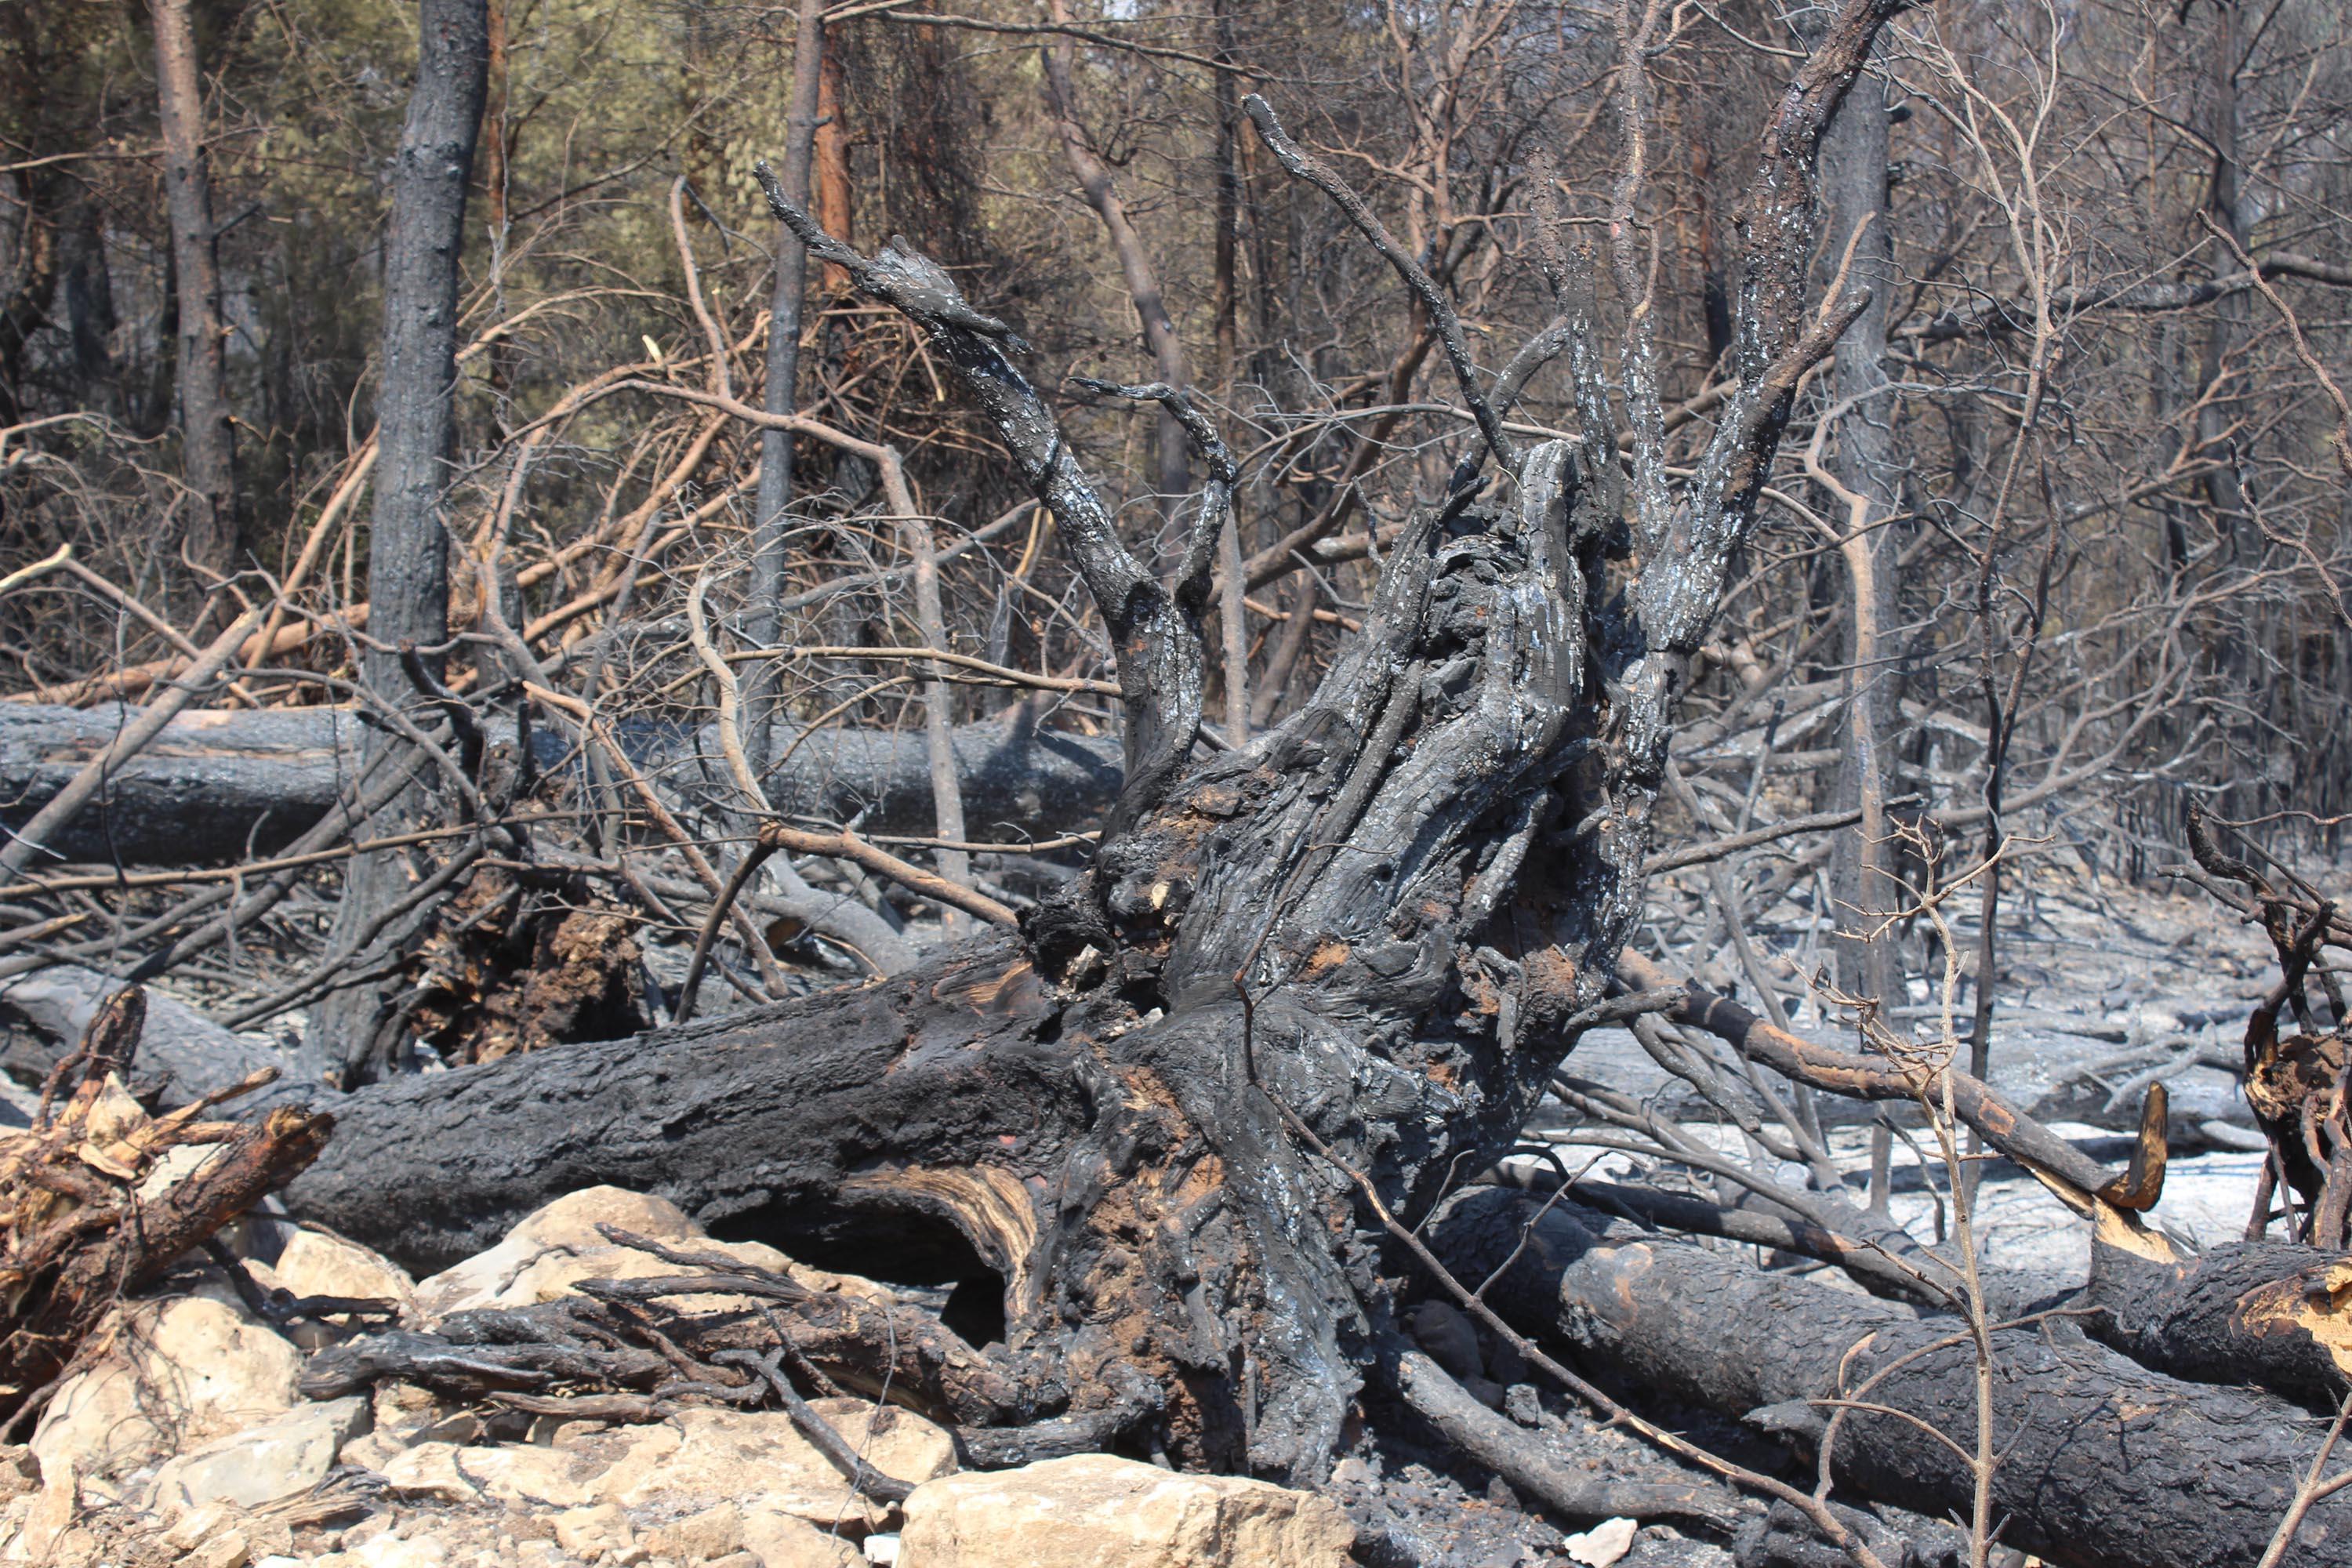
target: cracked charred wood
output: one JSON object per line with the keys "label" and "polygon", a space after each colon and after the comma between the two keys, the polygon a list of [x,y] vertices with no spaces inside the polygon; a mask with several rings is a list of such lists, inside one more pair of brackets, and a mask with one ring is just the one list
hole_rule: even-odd
{"label": "cracked charred wood", "polygon": [[1361,628],[1297,715],[1242,749],[1197,758],[1205,661],[1201,626],[1220,506],[1199,507],[1175,573],[1163,581],[1128,551],[1004,327],[971,310],[943,270],[895,241],[872,260],[831,238],[771,186],[771,203],[814,255],[908,318],[1049,511],[1117,650],[1125,782],[1091,865],[1025,919],[874,985],[598,1047],[562,1047],[348,1095],[335,1146],[289,1198],[296,1209],[423,1266],[473,1250],[552,1194],[604,1181],[667,1194],[705,1220],[796,1247],[877,1245],[974,1258],[1001,1282],[1005,1355],[1054,1367],[1077,1416],[1125,1401],[1131,1379],[1161,1390],[1150,1434],[1178,1464],[1317,1481],[1348,1442],[1386,1298],[1380,1239],[1348,1172],[1361,1171],[1395,1212],[1423,1212],[1454,1174],[1500,1155],[1603,1000],[1643,906],[1650,826],[1679,695],[1744,541],[1801,377],[1826,355],[1860,302],[1811,308],[1811,170],[1820,134],[1898,0],[1850,0],[1773,111],[1743,211],[1733,390],[1682,494],[1669,496],[1661,454],[1622,480],[1597,324],[1570,293],[1576,435],[1519,452],[1488,502],[1470,464],[1444,506],[1412,516],[1394,542]]}
{"label": "cracked charred wood", "polygon": [[2352,1382],[2352,1256],[2298,1244],[2265,1240],[2226,1245],[2196,1254],[2158,1233],[2103,1215],[2094,1233],[2091,1276],[2083,1301],[2105,1310],[2092,1326],[2101,1339],[2144,1364],[2182,1378],[2219,1384],[2248,1384],[2273,1390],[2323,1414],[2336,1411]]}
{"label": "cracked charred wood", "polygon": [[[58,837],[51,847],[69,860],[164,866],[227,860],[282,848],[326,816],[348,787],[361,754],[362,721],[350,710],[198,710],[180,713]],[[1046,730],[1013,719],[961,725],[952,735],[971,832],[988,837],[1089,826],[1119,790],[1118,742]],[[929,833],[934,824],[929,761],[920,733],[832,728],[809,737],[778,724],[770,754],[782,757],[767,789],[776,811],[793,820],[845,821],[863,812],[865,831]],[[0,826],[21,826],[123,727],[121,710],[0,703]],[[690,795],[705,773],[718,777],[719,745],[709,734],[675,726],[623,727],[622,741],[640,766]],[[532,741],[543,768],[565,763],[561,738],[535,731]],[[484,723],[486,737],[512,742],[512,725]]]}
{"label": "cracked charred wood", "polygon": [[[1530,1331],[1557,1336],[1624,1382],[1745,1419],[1808,1446],[1819,1442],[1833,1411],[1845,1410],[1833,1441],[1832,1473],[1847,1498],[1886,1501],[1935,1518],[1969,1510],[1970,1468],[1944,1436],[1976,1430],[1976,1362],[1965,1323],[1758,1268],[1738,1258],[1559,1204],[1536,1222],[1523,1251],[1487,1293],[1496,1309]],[[2257,1563],[2320,1447],[2326,1424],[2271,1394],[2185,1382],[2155,1373],[2068,1330],[2063,1317],[1993,1331],[1994,1508],[2006,1543],[2073,1568],[2220,1568]],[[1463,1278],[1478,1279],[1513,1255],[1537,1207],[1518,1195],[1491,1190],[1468,1195],[1433,1226],[1433,1246]],[[2352,1563],[2352,1494],[2339,1493],[2315,1505],[2297,1537],[2294,1561],[2314,1564]]]}

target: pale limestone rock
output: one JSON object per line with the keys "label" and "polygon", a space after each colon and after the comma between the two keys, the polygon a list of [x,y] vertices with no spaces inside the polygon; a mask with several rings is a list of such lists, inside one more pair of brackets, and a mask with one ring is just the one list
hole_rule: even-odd
{"label": "pale limestone rock", "polygon": [[427,1534],[410,1541],[390,1531],[373,1537],[344,1554],[350,1568],[446,1568],[449,1554],[446,1544]]}
{"label": "pale limestone rock", "polygon": [[1633,1546],[1638,1529],[1637,1521],[1631,1518],[1614,1517],[1604,1521],[1589,1531],[1568,1536],[1564,1542],[1570,1557],[1586,1568],[1609,1568],[1625,1556]]}
{"label": "pale limestone rock", "polygon": [[[692,1408],[666,1423],[583,1435],[563,1449],[520,1444],[467,1447],[423,1442],[390,1458],[382,1471],[394,1492],[460,1503],[489,1499],[553,1508],[582,1508],[610,1501],[628,1510],[656,1509],[671,1515],[698,1513],[731,1501],[744,1513],[745,1545],[761,1550],[751,1534],[754,1517],[790,1515],[861,1536],[884,1523],[887,1510],[856,1497],[845,1479],[781,1413]],[[879,1471],[917,1484],[953,1471],[953,1445],[943,1429],[906,1411],[885,1411],[881,1419],[865,1400],[815,1400],[813,1406]]]}
{"label": "pale limestone rock", "polygon": [[743,1521],[741,1512],[731,1501],[706,1510],[667,1521],[645,1531],[642,1540],[653,1556],[694,1563],[705,1563],[739,1552],[743,1547]]}
{"label": "pale limestone rock", "polygon": [[295,1403],[301,1353],[272,1331],[227,1305],[200,1296],[141,1306],[125,1314],[117,1346],[93,1366],[67,1382],[45,1411],[30,1445],[47,1478],[63,1461],[86,1476],[113,1477],[289,1410]]}
{"label": "pale limestone rock", "polygon": [[44,1468],[47,1483],[34,1498],[18,1530],[0,1558],[10,1563],[45,1563],[52,1560],[62,1539],[72,1527],[78,1506],[76,1466],[68,1456]]}
{"label": "pale limestone rock", "polygon": [[414,1303],[415,1288],[406,1272],[374,1252],[341,1238],[305,1229],[296,1231],[287,1241],[273,1268],[280,1285],[299,1297],[326,1296],[394,1300],[405,1314]]}
{"label": "pale limestone rock", "polygon": [[[674,1203],[603,1185],[569,1194],[528,1215],[499,1244],[417,1284],[414,1299],[416,1309],[429,1321],[474,1308],[526,1306],[560,1298],[581,1280],[644,1278],[679,1272],[677,1268],[646,1253],[613,1245],[595,1227],[605,1223],[675,1247],[710,1251],[786,1274],[813,1289],[835,1289],[887,1300],[888,1292],[872,1282],[807,1268],[764,1244],[715,1242]],[[723,1304],[723,1299],[699,1298],[706,1310]]]}
{"label": "pale limestone rock", "polygon": [[1342,1568],[1349,1562],[1355,1530],[1331,1500],[1246,1479],[1176,1474],[1129,1459],[1092,1454],[1044,1462],[1015,1470],[958,1475],[920,1486],[906,1503],[899,1559],[909,1568]]}
{"label": "pale limestone rock", "polygon": [[244,1429],[166,1462],[154,1479],[151,1507],[168,1517],[208,1504],[226,1503],[251,1510],[307,1490],[322,1481],[346,1442],[364,1429],[371,1416],[368,1399],[353,1396],[330,1402],[302,1405],[271,1420]]}
{"label": "pale limestone rock", "polygon": [[39,1465],[30,1447],[23,1445],[0,1446],[0,1504],[11,1503],[38,1489],[40,1483]]}
{"label": "pale limestone rock", "polygon": [[218,1534],[206,1541],[184,1560],[188,1568],[245,1568],[251,1557],[250,1542],[243,1532],[232,1530]]}
{"label": "pale limestone rock", "polygon": [[142,1205],[153,1205],[221,1152],[224,1146],[219,1144],[175,1144],[164,1152],[151,1167],[137,1187],[137,1194]]}
{"label": "pale limestone rock", "polygon": [[622,1552],[635,1544],[635,1531],[619,1505],[604,1503],[559,1511],[551,1520],[557,1542],[564,1550],[586,1560]]}
{"label": "pale limestone rock", "polygon": [[760,1513],[745,1520],[744,1542],[749,1556],[761,1568],[865,1568],[866,1559],[845,1535],[793,1515],[782,1513]]}
{"label": "pale limestone rock", "polygon": [[338,1456],[339,1462],[360,1469],[381,1472],[398,1455],[411,1446],[398,1436],[381,1428],[374,1428],[356,1437],[343,1446]]}
{"label": "pale limestone rock", "polygon": [[177,1552],[185,1552],[193,1550],[228,1523],[231,1516],[228,1508],[218,1504],[206,1504],[185,1510],[163,1533],[162,1539],[164,1544]]}
{"label": "pale limestone rock", "polygon": [[68,1529],[51,1546],[50,1554],[43,1568],[94,1568],[102,1550],[100,1537],[89,1528],[78,1525]]}

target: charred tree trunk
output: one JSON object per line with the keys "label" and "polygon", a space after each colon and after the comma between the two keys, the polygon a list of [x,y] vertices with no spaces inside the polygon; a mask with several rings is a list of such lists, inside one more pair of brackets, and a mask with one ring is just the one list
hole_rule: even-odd
{"label": "charred tree trunk", "polygon": [[207,158],[204,147],[203,93],[190,0],[151,0],[165,184],[176,294],[178,397],[183,437],[184,475],[190,493],[188,520],[182,532],[188,561],[202,571],[222,574],[235,570],[239,543],[239,506],[236,482],[234,433],[226,385],[219,267]]}
{"label": "charred tree trunk", "polygon": [[[787,510],[793,495],[794,455],[791,433],[773,426],[761,431],[760,480],[757,494],[744,634],[753,647],[774,647],[783,632],[778,605],[784,594],[789,551]],[[806,289],[806,251],[796,236],[780,222],[776,231],[776,255],[765,358],[762,407],[769,414],[788,415],[796,411],[800,346]],[[787,192],[804,203],[810,188],[826,45],[821,0],[801,0],[797,15],[783,175]],[[770,759],[767,732],[777,705],[777,668],[765,660],[752,668],[746,684],[745,707],[750,722],[748,754],[754,773],[764,773]]]}
{"label": "charred tree trunk", "polygon": [[[1562,352],[1576,374],[1578,437],[1520,450],[1504,430],[1448,300],[1353,194],[1289,141],[1263,100],[1245,106],[1278,163],[1331,196],[1401,275],[1436,330],[1483,440],[1444,505],[1409,520],[1359,634],[1298,713],[1245,747],[1194,760],[1204,691],[1202,617],[1234,468],[1207,420],[1179,389],[1160,389],[1210,475],[1171,581],[1129,553],[1045,401],[1013,361],[1019,340],[964,301],[943,269],[894,244],[872,260],[827,237],[769,178],[770,201],[809,250],[908,317],[994,428],[1059,530],[1118,652],[1125,782],[1091,867],[1019,930],[976,939],[889,983],[608,1047],[568,1047],[367,1090],[338,1105],[342,1135],[291,1199],[302,1211],[426,1263],[477,1245],[551,1193],[604,1180],[662,1191],[708,1218],[854,1237],[929,1215],[1003,1278],[1006,1360],[1045,1366],[1079,1414],[1145,1383],[1160,1390],[1154,1436],[1181,1463],[1314,1480],[1339,1448],[1390,1309],[1381,1233],[1359,1211],[1355,1171],[1397,1212],[1423,1213],[1459,1167],[1505,1148],[1602,1001],[1643,902],[1644,854],[1676,700],[1745,536],[1799,377],[1827,354],[1860,302],[1813,312],[1804,299],[1815,145],[1895,0],[1851,0],[1769,125],[1746,208],[1736,388],[1684,494],[1625,494],[1584,269],[1561,257],[1562,321],[1501,377],[1507,389]],[[1482,501],[1477,463],[1498,469],[1499,498]],[[1654,412],[1645,360],[1629,391]]]}
{"label": "charred tree trunk", "polygon": [[[1972,1486],[1965,1436],[1977,1429],[1975,1354],[1965,1322],[1832,1289],[1563,1205],[1534,1223],[1528,1247],[1488,1293],[1497,1310],[1604,1363],[1628,1384],[1688,1400],[1809,1447],[1832,1443],[1832,1472],[1843,1488],[1934,1517],[1969,1512]],[[2319,1448],[2325,1424],[2269,1395],[2189,1384],[2156,1373],[2048,1321],[1993,1330],[1994,1501],[2004,1543],[2075,1568],[2252,1568],[2262,1557]],[[1465,1278],[1477,1279],[1512,1257],[1535,1207],[1516,1194],[1489,1192],[1463,1202],[1435,1227],[1436,1244]],[[2339,1493],[2314,1506],[2297,1536],[2293,1560],[2312,1564],[2352,1563],[2352,1495]]]}
{"label": "charred tree trunk", "polygon": [[1898,510],[1900,465],[1894,438],[1894,402],[1884,366],[1895,278],[1889,225],[1889,110],[1885,81],[1864,74],[1849,94],[1823,140],[1822,183],[1829,216],[1825,252],[1832,267],[1851,251],[1851,278],[1872,289],[1872,300],[1838,344],[1830,378],[1830,398],[1837,411],[1834,449],[1826,459],[1834,500],[1826,515],[1842,522],[1851,595],[1846,639],[1847,738],[1835,784],[1835,806],[1863,813],[1856,832],[1838,836],[1832,868],[1832,891],[1842,923],[1855,929],[1855,937],[1833,943],[1841,988],[1893,1005],[1901,1000],[1893,934],[1873,930],[1902,900],[1890,870],[1895,848],[1885,820],[1886,747],[1897,724],[1895,683],[1883,638],[1895,622],[1894,534],[1885,523]]}
{"label": "charred tree trunk", "polygon": [[[467,190],[486,98],[488,47],[488,0],[425,0],[421,9],[419,66],[394,169],[390,226],[385,244],[385,325],[378,402],[379,456],[369,552],[370,650],[364,660],[364,679],[377,700],[400,705],[418,698],[402,669],[400,647],[435,648],[448,638],[448,540],[440,510],[453,439],[459,270]],[[363,1078],[383,1059],[397,1029],[378,963],[354,963],[352,983],[323,999],[311,1014],[304,1049],[310,1071],[338,1080]],[[337,918],[339,941],[373,929],[406,891],[412,874],[406,855],[383,851],[357,858],[350,869]],[[413,793],[386,808],[371,826],[379,834],[399,831],[421,813],[425,789],[421,771]],[[424,655],[424,668],[436,680],[445,658],[438,653]]]}

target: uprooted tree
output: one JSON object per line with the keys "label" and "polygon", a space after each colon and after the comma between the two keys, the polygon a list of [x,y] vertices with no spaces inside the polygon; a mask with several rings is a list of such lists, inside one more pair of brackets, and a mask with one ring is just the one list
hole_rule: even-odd
{"label": "uprooted tree", "polygon": [[[1019,927],[974,938],[895,980],[647,1036],[628,1049],[551,1052],[362,1091],[340,1105],[333,1147],[291,1193],[298,1210],[419,1262],[453,1258],[554,1193],[599,1181],[668,1194],[712,1220],[758,1214],[776,1234],[823,1237],[942,1221],[1003,1279],[1005,1358],[1032,1410],[1105,1408],[1181,1462],[1313,1480],[1341,1449],[1365,1366],[1390,1328],[1396,1285],[1365,1203],[1418,1217],[1464,1166],[1503,1151],[1582,1031],[1616,1014],[1608,993],[1643,896],[1643,861],[1679,694],[1749,524],[1796,387],[1862,305],[1853,291],[1810,302],[1815,148],[1896,0],[1851,0],[1769,118],[1741,215],[1735,385],[1694,478],[1670,483],[1646,315],[1631,309],[1621,397],[1633,446],[1624,479],[1585,256],[1552,228],[1545,262],[1559,313],[1496,374],[1475,364],[1446,298],[1333,174],[1291,143],[1263,100],[1247,110],[1277,160],[1338,200],[1429,312],[1479,434],[1444,504],[1414,517],[1387,558],[1374,607],[1302,711],[1243,749],[1195,758],[1204,686],[1201,615],[1233,471],[1212,426],[1178,388],[1118,389],[1167,405],[1206,459],[1182,561],[1165,582],[1125,546],[1005,326],[968,307],[944,271],[898,244],[870,259],[830,239],[770,184],[770,202],[816,255],[910,319],[1001,437],[1071,551],[1117,649],[1127,779],[1087,871]],[[1566,437],[1523,442],[1505,418],[1530,374],[1561,356],[1574,383],[1578,426]],[[1631,232],[1616,237],[1614,271],[1638,302],[1643,267]]]}

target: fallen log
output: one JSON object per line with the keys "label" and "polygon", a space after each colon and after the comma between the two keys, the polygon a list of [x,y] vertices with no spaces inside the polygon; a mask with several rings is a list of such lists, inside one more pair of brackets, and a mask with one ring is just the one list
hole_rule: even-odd
{"label": "fallen log", "polygon": [[[218,861],[281,849],[327,814],[349,785],[361,754],[362,721],[351,709],[182,711],[44,847],[62,860],[168,866]],[[960,725],[952,733],[971,832],[990,838],[1087,826],[1117,793],[1122,778],[1117,739],[1044,731],[1016,719]],[[935,823],[928,757],[920,733],[834,728],[810,734],[779,724],[769,754],[782,758],[767,787],[775,809],[790,820],[845,821],[864,812],[863,831],[929,833]],[[137,710],[0,704],[0,827],[22,826],[123,728]],[[721,770],[713,735],[674,724],[622,726],[621,738],[638,765],[685,793]],[[561,737],[535,728],[532,743],[542,767],[565,762]],[[512,727],[486,724],[491,741],[512,740]],[[35,873],[57,861],[42,856],[27,868]]]}
{"label": "fallen log", "polygon": [[[131,1087],[142,1101],[169,1109],[227,1089],[260,1072],[290,1067],[290,1055],[226,1030],[185,1004],[161,994],[146,994],[144,1025]],[[60,964],[0,981],[0,1069],[39,1082],[87,1034],[109,1000],[127,991],[121,981],[78,965]]]}
{"label": "fallen log", "polygon": [[[1965,1323],[1754,1268],[1741,1259],[1559,1203],[1546,1214],[1519,1195],[1491,1190],[1467,1194],[1432,1227],[1433,1246],[1462,1279],[1478,1279],[1517,1255],[1486,1293],[1496,1310],[1530,1331],[1556,1336],[1626,1384],[1713,1409],[1809,1444],[1834,1429],[1831,1472],[1847,1497],[1882,1500],[1933,1517],[1969,1514],[1972,1485],[1967,1454],[1977,1420],[1975,1358]],[[1993,1331],[1994,1514],[2006,1543],[2072,1568],[2247,1568],[2259,1562],[2320,1447],[2325,1423],[2268,1394],[2190,1384],[2154,1373],[2047,1318]],[[2292,1561],[2314,1565],[2352,1563],[2352,1494],[2337,1493],[2313,1506],[2296,1536]]]}
{"label": "fallen log", "polygon": [[938,1268],[933,1280],[992,1273],[1021,1301],[1036,1237],[1022,1178],[1052,1171],[1076,1131],[1092,1126],[1106,1081],[1069,1036],[1090,1033],[1097,1007],[1040,977],[1014,935],[992,931],[936,954],[900,976],[606,1044],[565,1046],[319,1099],[339,1113],[335,1142],[287,1194],[293,1211],[383,1251],[421,1273],[444,1268],[495,1243],[522,1216],[565,1193],[606,1184],[670,1198],[703,1223],[772,1240],[797,1256],[837,1258],[868,1234],[898,1270]]}

